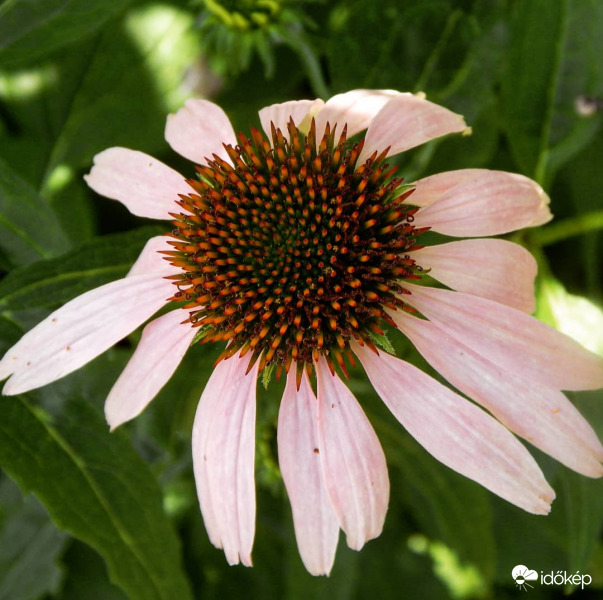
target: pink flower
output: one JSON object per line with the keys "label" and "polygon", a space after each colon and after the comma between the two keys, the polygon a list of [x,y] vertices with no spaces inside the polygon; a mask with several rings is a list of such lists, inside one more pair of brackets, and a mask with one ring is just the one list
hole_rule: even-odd
{"label": "pink flower", "polygon": [[[201,397],[193,429],[193,458],[200,505],[211,542],[225,551],[228,562],[250,565],[256,512],[254,476],[256,380],[261,369],[273,369],[287,377],[278,420],[278,453],[303,563],[312,574],[329,574],[341,528],[354,550],[381,533],[388,505],[389,483],[384,454],[374,431],[356,399],[336,373],[336,364],[344,373],[355,357],[394,416],[435,458],[530,513],[546,514],[555,495],[536,463],[511,430],[580,474],[601,477],[603,449],[592,429],[561,391],[603,387],[603,360],[533,317],[536,262],[525,249],[507,241],[483,238],[545,223],[551,218],[547,196],[537,184],[521,175],[477,169],[447,172],[404,185],[384,159],[436,138],[467,129],[462,117],[414,95],[388,91],[357,90],[322,101],[303,100],[274,105],[259,111],[264,134],[252,128],[251,137],[236,137],[225,113],[211,102],[193,99],[167,121],[166,138],[173,149],[199,165],[199,178],[189,180],[144,153],[114,147],[99,154],[86,182],[99,193],[122,202],[137,216],[174,221],[173,235],[150,240],[127,277],[83,294],[50,315],[9,350],[0,363],[0,378],[8,377],[3,393],[18,394],[49,383],[84,365],[138,327],[168,302],[174,309],[146,325],[139,346],[108,396],[105,413],[112,429],[137,416],[171,377],[191,342],[226,342],[225,349]],[[415,367],[375,347],[385,323],[403,333],[434,368],[474,404]],[[474,238],[424,247],[420,240],[428,229],[447,236]],[[426,272],[449,289],[419,284]],[[354,144],[345,140],[366,130],[363,141]],[[316,373],[316,393],[309,377]]]}

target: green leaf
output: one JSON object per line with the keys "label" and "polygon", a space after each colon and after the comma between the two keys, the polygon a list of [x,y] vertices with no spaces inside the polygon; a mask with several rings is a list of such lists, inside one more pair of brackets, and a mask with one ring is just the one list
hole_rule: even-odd
{"label": "green leaf", "polygon": [[54,213],[33,189],[4,163],[0,159],[0,248],[12,264],[17,265],[27,264],[40,259],[58,255],[69,247],[69,243]]}
{"label": "green leaf", "polygon": [[134,231],[109,235],[86,242],[77,248],[57,258],[43,260],[17,269],[8,274],[0,283],[0,311],[8,311],[41,307],[51,307],[68,301],[84,292],[124,276],[135,261],[146,242],[154,235],[162,233],[159,227],[144,227]]}
{"label": "green leaf", "polygon": [[0,514],[0,572],[4,573],[0,581],[0,600],[34,600],[45,594],[57,592],[64,576],[57,564],[57,559],[62,553],[68,539],[66,534],[56,529],[45,510],[34,497],[30,495],[23,497],[15,484],[5,476],[0,481],[0,506],[2,510]]}
{"label": "green leaf", "polygon": [[[573,472],[566,468],[560,468],[560,503],[565,517],[564,530],[567,534],[566,545],[570,570],[587,570],[603,525],[603,506],[602,481],[589,479]],[[561,283],[546,273],[539,277],[537,292],[538,317],[577,341],[591,351],[603,357],[603,341],[600,333],[603,329],[603,311],[595,304],[584,297],[568,293]],[[597,433],[603,432],[603,414],[600,391],[592,391],[577,393],[567,392],[568,396],[585,417]]]}
{"label": "green leaf", "polygon": [[427,453],[393,418],[386,422],[372,418],[384,447],[389,462],[401,471],[403,484],[399,490],[422,531],[430,538],[442,541],[456,553],[463,562],[476,565],[488,578],[494,570],[496,559],[493,524],[489,493],[478,485],[442,465]]}
{"label": "green leaf", "polygon": [[[330,16],[330,34],[327,41],[327,55],[334,91],[341,91],[353,87],[379,88],[388,86],[407,91],[412,90],[428,57],[437,32],[444,28],[449,11],[448,3],[423,2],[422,8],[416,0],[402,3],[389,0],[379,3],[368,0],[357,0],[350,2],[340,3]],[[422,23],[430,22],[430,31],[422,31]],[[393,60],[404,55],[405,60]]]}
{"label": "green leaf", "polygon": [[572,571],[587,571],[597,543],[603,523],[603,487],[600,481],[589,479],[563,468],[561,477],[566,505],[568,543],[569,549],[569,564]]}
{"label": "green leaf", "polygon": [[[548,480],[556,491],[557,497],[553,503],[551,513],[545,517],[527,513],[503,502],[496,503],[496,522],[505,525],[496,529],[499,557],[497,579],[508,584],[510,571],[516,564],[524,564],[537,571],[565,570],[571,572],[589,573],[596,579],[596,566],[591,562],[599,539],[603,520],[603,482],[599,479],[590,479],[571,471],[535,449],[530,449]],[[568,395],[597,430],[592,414],[587,414],[588,399],[603,417],[597,392]],[[578,399],[587,401],[580,406]]]}
{"label": "green leaf", "polygon": [[[51,151],[45,187],[50,183],[49,178],[54,169],[63,164],[88,166],[94,154],[109,146],[121,145],[151,152],[157,149],[168,150],[163,138],[167,113],[182,105],[186,96],[182,86],[182,79],[195,58],[198,46],[192,32],[193,22],[191,16],[172,7],[152,6],[131,10],[122,21],[114,23],[107,27],[92,53],[86,57],[84,77],[69,83],[73,93],[72,101],[63,115],[64,119]],[[63,75],[69,82],[69,72]]]}
{"label": "green leaf", "polygon": [[590,141],[600,125],[600,117],[580,115],[575,103],[584,95],[600,95],[603,91],[603,55],[600,44],[603,33],[603,5],[596,0],[558,0],[554,2],[547,0],[525,0],[516,4],[506,78],[504,82],[502,104],[505,116],[507,133],[512,153],[521,170],[541,183],[547,184],[557,168]]}
{"label": "green leaf", "polygon": [[68,550],[62,558],[62,562],[66,571],[65,582],[60,594],[52,600],[129,600],[121,589],[111,584],[103,560],[92,548],[74,539]]}
{"label": "green leaf", "polygon": [[[475,565],[485,577],[490,577],[494,571],[497,558],[491,504],[492,494],[477,484],[443,465],[429,454],[395,419],[365,380],[357,378],[357,373],[352,373],[349,385],[374,426],[386,455],[392,481],[398,480],[398,486],[392,485],[392,493],[401,502],[419,531],[429,539],[441,541],[457,555],[461,563]],[[395,348],[397,356],[429,372],[422,358],[408,343],[401,344],[398,336],[392,331],[391,341]]]}
{"label": "green leaf", "polygon": [[2,355],[23,335],[23,331],[21,327],[15,323],[3,316],[0,316],[0,355]]}
{"label": "green leaf", "polygon": [[[0,156],[31,181],[57,213],[72,239],[83,240],[95,229],[91,224],[91,194],[81,176],[90,169],[95,154],[110,146],[122,146],[155,154],[166,153],[170,162],[177,158],[163,138],[167,114],[181,107],[190,93],[183,83],[187,73],[198,81],[202,92],[212,77],[198,62],[199,46],[192,16],[180,9],[165,4],[135,7],[106,25],[93,40],[86,39],[56,53],[29,69],[0,72],[0,99],[7,107],[0,117]],[[7,128],[3,128],[2,118],[6,118]],[[188,162],[189,176],[194,168]],[[122,213],[116,212],[117,218],[123,219]]]}
{"label": "green leaf", "polygon": [[395,350],[390,341],[386,333],[379,334],[373,331],[369,330],[368,332],[369,336],[374,343],[380,348],[386,352],[390,354],[395,356]]}
{"label": "green leaf", "polygon": [[99,28],[110,18],[129,4],[130,0],[7,0],[0,8],[0,64],[17,64],[31,61],[90,34]]}
{"label": "green leaf", "polygon": [[568,293],[562,284],[553,277],[545,274],[538,278],[537,295],[537,318],[549,324],[577,341],[587,349],[603,357],[603,339],[600,334],[603,329],[603,310],[586,298]]}
{"label": "green leaf", "polygon": [[[498,123],[498,114],[488,115],[485,123],[479,123],[479,130],[476,120],[495,100],[495,87],[498,83],[503,71],[508,45],[508,12],[505,2],[493,3],[488,0],[478,0],[472,13],[459,18],[459,10],[452,12],[447,21],[459,20],[459,26],[453,32],[453,38],[458,35],[457,29],[461,28],[461,32],[466,39],[468,50],[462,62],[455,59],[456,69],[451,69],[451,79],[445,87],[429,97],[429,99],[463,115],[469,125],[474,127],[472,138],[479,134],[482,128],[495,128]],[[444,55],[450,55],[450,43],[443,47]],[[424,86],[417,84],[417,88],[429,90],[432,86]],[[440,56],[441,61],[446,56]]]}
{"label": "green leaf", "polygon": [[387,0],[377,3],[370,0],[357,0],[341,4],[332,12],[330,22],[330,35],[327,41],[327,55],[334,88],[339,91],[357,87],[377,88],[388,87],[405,91],[426,91],[429,97],[444,90],[454,82],[458,75],[465,76],[471,45],[478,32],[473,18],[455,5],[460,4],[444,0]]}
{"label": "green leaf", "polygon": [[119,432],[110,435],[102,418],[86,403],[80,400],[69,400],[56,423],[47,413],[33,406],[23,397],[14,397],[0,402],[0,463],[24,491],[36,493],[57,525],[96,549],[105,559],[111,580],[122,588],[132,600],[186,600],[192,597],[181,566],[179,545],[173,529],[163,510],[161,492],[146,465],[132,448],[125,435]]}
{"label": "green leaf", "polygon": [[598,134],[592,142],[585,147],[558,172],[551,194],[557,203],[553,208],[557,219],[542,232],[556,228],[565,229],[563,218],[570,218],[570,223],[577,219],[584,220],[581,232],[576,230],[572,233],[578,237],[568,239],[557,245],[557,252],[553,260],[556,275],[562,279],[574,292],[579,291],[599,300],[603,299],[603,230],[599,227],[598,231],[589,230],[594,220],[589,218],[589,214],[603,212],[603,197],[598,191],[601,185],[601,164],[603,164],[603,136],[600,129]]}
{"label": "green leaf", "polygon": [[269,364],[262,372],[262,382],[264,389],[268,389],[268,387],[270,383],[275,366],[274,364]]}

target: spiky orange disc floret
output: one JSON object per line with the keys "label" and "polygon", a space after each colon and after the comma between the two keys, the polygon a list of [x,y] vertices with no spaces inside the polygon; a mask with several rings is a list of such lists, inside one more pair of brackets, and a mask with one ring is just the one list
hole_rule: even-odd
{"label": "spiky orange disc floret", "polygon": [[414,189],[404,185],[385,161],[386,152],[372,155],[364,164],[356,166],[363,142],[349,144],[344,130],[337,141],[329,125],[318,145],[313,122],[306,136],[291,121],[288,125],[289,140],[272,125],[272,146],[257,129],[251,129],[251,140],[239,133],[240,146],[225,146],[232,165],[215,155],[207,166],[197,167],[200,178],[188,182],[195,191],[177,201],[184,212],[174,215],[173,248],[167,258],[183,272],[172,277],[179,290],[171,300],[193,309],[190,318],[202,341],[229,341],[221,359],[253,351],[251,365],[260,358],[260,369],[273,363],[288,370],[293,362],[309,366],[322,355],[343,365],[343,353],[348,354],[351,339],[370,344],[373,333],[382,333],[380,322],[393,323],[383,308],[407,308],[399,296],[405,292],[399,281],[419,278],[420,267],[406,254],[417,247],[416,237],[425,231],[411,225],[416,208],[403,203]]}

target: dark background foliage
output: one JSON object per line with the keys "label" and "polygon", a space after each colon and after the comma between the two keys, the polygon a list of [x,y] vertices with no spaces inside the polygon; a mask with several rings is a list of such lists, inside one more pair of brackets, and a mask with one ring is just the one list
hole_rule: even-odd
{"label": "dark background foliage", "polygon": [[[603,54],[603,3],[596,0],[356,0],[294,2],[229,0],[216,13],[215,2],[98,0],[6,0],[0,4],[0,288],[0,353],[53,309],[82,292],[124,275],[148,237],[164,228],[130,215],[121,205],[92,194],[82,179],[97,152],[116,144],[148,152],[190,175],[191,166],[171,152],[163,138],[164,118],[191,96],[206,96],[223,105],[240,131],[258,123],[257,110],[270,103],[332,94],[362,87],[426,92],[428,98],[465,115],[474,135],[436,142],[406,154],[399,163],[408,180],[434,172],[470,167],[505,168],[537,179],[550,194],[554,223],[513,237],[533,251],[539,260],[538,315],[603,354],[602,274]],[[231,568],[207,540],[195,495],[190,454],[190,430],[195,407],[219,350],[193,347],[175,376],[141,417],[110,435],[101,412],[104,398],[136,345],[137,332],[81,370],[32,394],[0,400],[0,575],[0,600],[185,600],[195,598],[465,598],[514,598],[526,593],[515,586],[510,571],[518,563],[543,572],[589,573],[593,582],[586,590],[534,584],[530,598],[595,597],[603,590],[602,484],[576,475],[533,450],[558,495],[549,518],[527,515],[434,461],[388,414],[362,376],[353,374],[350,384],[380,435],[388,460],[393,491],[384,533],[358,554],[341,543],[332,577],[314,579],[305,572],[297,553],[288,503],[276,465],[275,422],[282,382],[260,392],[257,440],[258,520],[253,569]],[[571,396],[603,436],[601,391]],[[429,370],[411,348],[394,336],[397,354]]]}

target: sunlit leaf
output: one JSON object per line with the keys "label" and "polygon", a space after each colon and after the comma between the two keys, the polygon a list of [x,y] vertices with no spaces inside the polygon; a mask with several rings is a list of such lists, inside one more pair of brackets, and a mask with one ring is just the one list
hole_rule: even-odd
{"label": "sunlit leaf", "polygon": [[51,155],[51,165],[90,163],[93,155],[108,146],[124,145],[144,150],[167,146],[162,139],[167,113],[182,105],[185,96],[182,85],[186,67],[195,59],[195,45],[189,33],[192,23],[192,19],[176,9],[164,7],[143,7],[129,12],[123,22],[105,30],[101,40],[88,63],[86,73],[76,89]]}
{"label": "sunlit leaf", "polygon": [[[585,478],[565,468],[559,468],[559,478],[563,515],[566,519],[565,530],[567,534],[567,548],[569,569],[586,571],[593,553],[603,521],[603,481]],[[603,311],[594,303],[583,297],[568,293],[561,283],[548,274],[539,280],[537,293],[538,305],[537,316],[579,342],[590,350],[603,356]],[[601,391],[567,394],[585,416],[597,432],[603,432],[603,410],[601,410]]]}
{"label": "sunlit leaf", "polygon": [[538,300],[538,309],[537,316],[572,338],[590,350],[603,356],[603,310],[595,304],[586,298],[568,293],[561,283],[550,276],[545,276],[539,281]]}
{"label": "sunlit leaf", "polygon": [[[0,72],[0,98],[11,105],[6,117],[10,126],[4,133],[0,126],[0,156],[29,178],[42,195],[56,210],[72,238],[78,241],[89,237],[91,230],[90,197],[82,194],[87,190],[81,176],[91,168],[93,155],[111,146],[124,146],[152,153],[169,153],[175,159],[163,137],[167,113],[179,109],[193,89],[203,92],[207,75],[199,58],[199,41],[195,35],[193,17],[182,10],[164,4],[133,8],[120,19],[111,21],[93,41],[86,39],[75,43],[37,65],[20,70]],[[185,79],[190,73],[190,85]]]}

